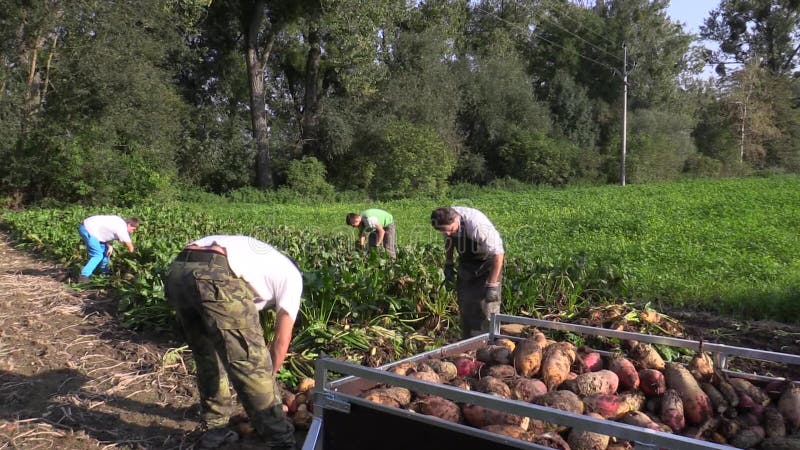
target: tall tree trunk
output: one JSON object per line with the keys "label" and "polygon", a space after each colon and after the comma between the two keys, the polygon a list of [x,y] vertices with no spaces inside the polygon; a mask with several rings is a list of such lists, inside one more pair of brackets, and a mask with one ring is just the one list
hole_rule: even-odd
{"label": "tall tree trunk", "polygon": [[[18,65],[27,69],[26,80],[26,89],[24,93],[21,113],[20,126],[21,137],[25,134],[40,112],[45,100],[46,86],[49,81],[50,64],[56,51],[58,34],[52,29],[64,15],[64,11],[57,1],[52,1],[43,7],[47,8],[45,17],[39,18],[31,17],[35,14],[24,14],[16,30],[16,36],[18,44],[17,51]],[[48,39],[53,39],[45,68],[45,77],[42,76],[42,70],[39,65],[39,59],[46,46]]]}
{"label": "tall tree trunk", "polygon": [[[246,61],[250,90],[250,110],[252,126],[252,133],[256,146],[256,186],[264,189],[273,188],[272,167],[272,161],[269,146],[269,127],[266,108],[265,95],[265,68],[275,38],[272,25],[269,20],[265,20],[265,2],[261,0],[255,0],[250,14],[242,17],[242,23],[246,37]],[[262,37],[261,28],[266,24],[266,29]]]}
{"label": "tall tree trunk", "polygon": [[308,39],[309,49],[307,57],[305,91],[302,125],[302,138],[304,154],[311,155],[320,156],[319,125],[321,85],[320,74],[321,52],[321,47],[319,29],[317,24],[312,24],[307,37]]}

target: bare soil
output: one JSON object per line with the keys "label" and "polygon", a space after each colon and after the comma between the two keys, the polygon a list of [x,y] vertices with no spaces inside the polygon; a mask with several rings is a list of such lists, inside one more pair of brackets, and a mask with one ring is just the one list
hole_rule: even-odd
{"label": "bare soil", "polygon": [[[702,339],[706,342],[763,350],[794,355],[800,355],[800,327],[796,324],[789,324],[766,320],[752,321],[731,318],[710,313],[677,311],[673,311],[668,314],[680,322],[687,338],[695,340]],[[787,365],[742,358],[732,358],[729,362],[730,369],[750,374],[785,378],[800,382],[800,365]]]}
{"label": "bare soil", "polygon": [[[75,289],[65,282],[66,269],[13,248],[7,236],[0,234],[0,449],[46,449],[53,448],[82,450],[107,449],[193,449],[200,435],[195,384],[184,359],[174,350],[183,345],[169,336],[133,332],[122,327],[116,315],[116,301],[103,291]],[[800,327],[781,323],[739,321],[707,314],[671,312],[670,316],[679,319],[688,339],[703,336],[707,341],[800,355]],[[736,362],[737,368],[747,372],[800,379],[799,367],[783,367],[755,362]],[[248,437],[225,449],[264,448]]]}

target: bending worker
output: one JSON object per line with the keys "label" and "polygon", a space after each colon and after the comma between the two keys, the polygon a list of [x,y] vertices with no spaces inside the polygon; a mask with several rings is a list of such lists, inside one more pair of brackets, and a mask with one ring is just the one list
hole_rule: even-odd
{"label": "bending worker", "polygon": [[[187,245],[178,255],[169,269],[165,285],[166,297],[176,310],[178,322],[196,361],[202,423],[207,430],[200,441],[200,448],[214,448],[238,439],[238,434],[227,427],[232,410],[229,379],[259,438],[271,449],[295,449],[294,429],[282,407],[280,389],[274,377],[284,362],[292,336],[292,329],[300,307],[302,288],[302,275],[293,261],[270,245],[249,236],[214,235],[202,238]],[[267,347],[259,318],[259,311],[267,307],[276,309],[274,341]]]}
{"label": "bending worker", "polygon": [[78,228],[78,232],[86,246],[89,258],[86,264],[82,267],[78,281],[87,282],[99,265],[102,274],[107,274],[109,271],[108,267],[113,248],[111,242],[118,240],[124,243],[130,252],[134,252],[131,236],[139,227],[139,220],[133,217],[125,219],[115,215],[95,215],[85,219]]}
{"label": "bending worker", "polygon": [[396,229],[394,220],[391,214],[383,210],[374,208],[365,210],[359,214],[353,213],[349,213],[346,218],[346,224],[360,229],[359,243],[359,247],[364,248],[365,241],[368,235],[368,245],[367,250],[374,248],[384,248],[392,258],[396,258]]}
{"label": "bending worker", "polygon": [[456,274],[454,266],[454,248],[458,253],[458,274],[456,288],[463,339],[488,331],[488,319],[495,313],[499,313],[501,302],[501,281],[504,257],[504,249],[502,239],[491,221],[479,210],[467,207],[455,206],[436,208],[431,215],[431,225],[445,236],[445,277],[448,282],[452,282]]}

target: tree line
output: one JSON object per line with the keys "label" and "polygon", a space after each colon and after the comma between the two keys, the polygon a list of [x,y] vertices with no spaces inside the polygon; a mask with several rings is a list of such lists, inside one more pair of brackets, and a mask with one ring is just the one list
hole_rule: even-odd
{"label": "tree line", "polygon": [[[800,0],[720,0],[695,36],[667,16],[668,0],[377,0],[0,0],[0,194],[6,207],[49,199],[66,202],[127,204],[180,189],[235,194],[281,190],[316,196],[349,191],[379,199],[438,194],[453,183],[549,185],[620,183],[622,163],[623,116],[626,111],[626,182],[641,183],[696,177],[741,176],[765,171],[794,172],[800,171],[800,84],[797,79],[800,21]],[[708,66],[716,70],[713,79],[701,75]]]}

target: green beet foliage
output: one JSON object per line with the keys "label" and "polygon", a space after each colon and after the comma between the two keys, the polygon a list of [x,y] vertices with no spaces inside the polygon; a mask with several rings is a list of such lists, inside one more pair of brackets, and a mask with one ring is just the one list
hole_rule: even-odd
{"label": "green beet foliage", "polygon": [[[374,205],[392,211],[398,224],[399,253],[395,262],[378,253],[365,254],[355,248],[356,230],[343,224],[345,213],[368,206],[354,203],[171,203],[115,209],[113,213],[139,216],[144,223],[134,237],[137,253],[131,256],[120,246],[113,255],[113,276],[95,282],[113,290],[124,323],[134,329],[172,329],[172,311],[163,299],[163,276],[169,264],[185,243],[208,234],[247,234],[268,242],[297,260],[304,273],[305,291],[285,378],[311,373],[313,359],[322,353],[361,363],[378,364],[434,348],[459,337],[457,307],[452,287],[444,286],[442,237],[426,222],[432,209],[441,204],[466,204],[485,211],[503,235],[507,252],[503,292],[505,313],[577,321],[587,309],[610,303],[649,303],[659,308],[705,309],[749,319],[770,318],[793,323],[800,319],[797,230],[800,226],[800,176],[763,178],[571,189],[531,189],[512,192],[496,189],[463,189],[448,200],[402,200]],[[112,211],[106,209],[70,207],[3,212],[0,222],[24,248],[43,252],[77,272],[86,257],[75,228],[83,217]],[[264,314],[265,329],[269,330],[270,314]]]}

